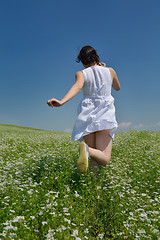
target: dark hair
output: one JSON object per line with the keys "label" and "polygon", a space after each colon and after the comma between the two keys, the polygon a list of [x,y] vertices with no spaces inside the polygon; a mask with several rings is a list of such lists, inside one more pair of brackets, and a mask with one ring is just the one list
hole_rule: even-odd
{"label": "dark hair", "polygon": [[76,62],[80,62],[80,60],[83,64],[87,65],[95,62],[98,64],[99,64],[99,57],[96,50],[93,47],[89,46],[84,46],[80,51],[78,56]]}

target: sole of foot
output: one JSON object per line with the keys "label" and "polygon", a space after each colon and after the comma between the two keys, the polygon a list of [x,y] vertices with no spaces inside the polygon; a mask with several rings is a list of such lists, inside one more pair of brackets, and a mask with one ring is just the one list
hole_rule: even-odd
{"label": "sole of foot", "polygon": [[81,142],[79,146],[79,151],[80,153],[79,158],[77,162],[77,167],[79,172],[81,173],[85,173],[87,171],[88,165],[88,158],[87,154],[86,145],[84,142]]}

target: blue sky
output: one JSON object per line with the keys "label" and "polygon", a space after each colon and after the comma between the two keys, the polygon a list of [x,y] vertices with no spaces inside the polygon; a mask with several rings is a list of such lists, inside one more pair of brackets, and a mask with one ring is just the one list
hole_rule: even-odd
{"label": "blue sky", "polygon": [[0,1],[0,111],[0,123],[12,124],[50,130],[65,131],[72,129],[77,113],[77,106],[82,96],[82,92],[61,108],[51,109],[46,104],[47,100],[53,97],[61,99],[73,84],[75,79],[75,73],[83,68],[82,65],[75,62],[79,49],[85,45],[92,45],[98,52],[101,61],[106,62],[108,66],[113,67],[117,73],[121,86],[121,90],[117,92],[113,90],[112,93],[115,99],[116,112],[120,130],[135,129],[151,129],[160,130],[160,79],[159,75],[160,59],[160,16],[159,12],[160,6],[160,1],[152,0],[136,0],[132,1],[124,0],[116,0],[88,1],[84,0],[78,1],[29,0],[25,1],[15,0]]}

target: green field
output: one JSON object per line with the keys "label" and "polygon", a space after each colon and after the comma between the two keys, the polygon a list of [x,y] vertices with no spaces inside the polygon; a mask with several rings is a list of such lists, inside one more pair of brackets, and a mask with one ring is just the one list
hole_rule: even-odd
{"label": "green field", "polygon": [[26,240],[47,239],[66,239],[70,240],[97,239],[160,239],[160,214],[159,210],[160,206],[160,132],[140,131],[133,131],[116,134],[110,163],[106,168],[102,167],[98,170],[97,176],[90,172],[81,175],[77,172],[76,163],[78,156],[78,143],[70,141],[70,134],[66,133],[60,133],[6,125],[0,124],[0,186],[1,192],[0,215],[0,239],[22,239]]}

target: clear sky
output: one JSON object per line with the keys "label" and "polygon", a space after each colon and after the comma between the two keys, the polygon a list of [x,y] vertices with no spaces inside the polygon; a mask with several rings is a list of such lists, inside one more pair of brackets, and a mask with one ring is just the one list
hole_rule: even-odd
{"label": "clear sky", "polygon": [[124,130],[129,128],[136,129],[153,129],[160,130],[160,79],[159,75],[160,67],[160,0],[115,0],[111,1],[105,0],[98,1],[92,0],[82,0],[78,1],[74,0],[67,1],[41,0],[29,0],[25,1],[19,0],[6,0],[0,2],[0,123],[12,124],[51,130],[64,131],[68,131],[72,129],[77,113],[77,106],[82,96],[82,92],[61,108],[49,108],[46,103],[48,99],[53,97],[61,99],[75,81],[75,73],[83,68],[82,65],[75,62],[78,52],[83,45],[92,45],[98,52],[101,61],[106,62],[107,66],[113,67],[117,73],[121,86],[121,90],[117,92],[113,90],[112,93],[115,99],[117,118],[120,129]]}

